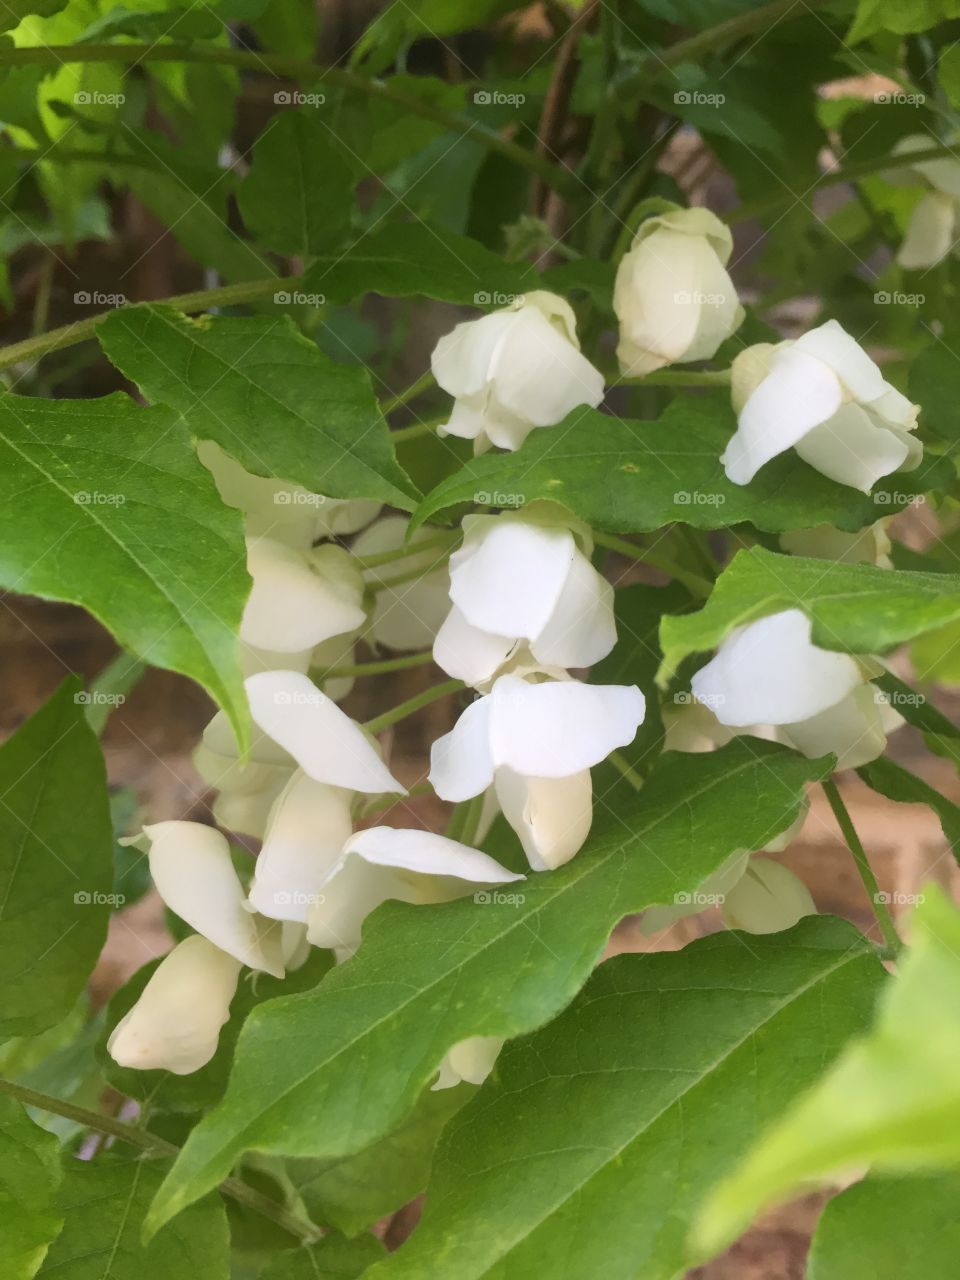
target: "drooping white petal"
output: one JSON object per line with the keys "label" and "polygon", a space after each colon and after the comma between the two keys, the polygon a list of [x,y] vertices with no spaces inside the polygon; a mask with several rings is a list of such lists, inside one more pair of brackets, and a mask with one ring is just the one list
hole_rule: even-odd
{"label": "drooping white petal", "polygon": [[815,758],[831,753],[837,756],[837,769],[857,768],[877,758],[885,751],[887,734],[902,722],[902,718],[889,705],[880,689],[868,682],[861,685],[839,702],[816,715],[801,721],[784,725],[779,732],[783,740],[809,758]]}
{"label": "drooping white petal", "polygon": [[734,731],[719,721],[709,707],[685,694],[686,702],[665,705],[662,710],[664,729],[664,750],[686,753],[703,753],[712,751],[730,741],[734,735]]}
{"label": "drooping white petal", "polygon": [[721,905],[730,891],[744,875],[750,860],[750,851],[737,850],[711,875],[704,879],[694,892],[683,892],[676,894],[672,903],[655,905],[644,911],[641,920],[640,932],[645,936],[653,936],[662,932],[680,920]]}
{"label": "drooping white petal", "polygon": [[441,1063],[436,1081],[430,1088],[434,1091],[454,1087],[463,1081],[479,1085],[488,1077],[504,1042],[501,1037],[473,1036],[457,1043],[449,1051]]}
{"label": "drooping white petal", "polygon": [[462,712],[452,730],[435,741],[432,746],[429,780],[437,795],[444,800],[459,802],[477,795],[491,786],[494,778],[494,763],[491,750],[490,731],[491,696],[486,695],[477,699]]}
{"label": "drooping white petal", "polygon": [[352,832],[351,792],[315,781],[299,771],[291,780],[273,807],[249,892],[250,906],[269,918],[307,923],[309,909],[320,895],[322,884],[341,854],[344,844]]}
{"label": "drooping white petal", "polygon": [[184,821],[168,821],[144,827],[145,834],[150,839],[149,866],[154,883],[163,901],[172,911],[216,946],[247,966],[282,977],[283,970],[264,947],[256,918],[246,909],[243,889],[232,863],[228,841],[219,831],[199,823]]}
{"label": "drooping white petal", "polygon": [[469,623],[488,633],[533,639],[542,631],[559,602],[576,550],[574,537],[568,528],[547,526],[515,516],[479,517],[465,522],[465,544],[450,558],[450,597]]}
{"label": "drooping white petal", "polygon": [[522,775],[538,778],[565,778],[577,774],[606,758],[613,750],[631,743],[645,715],[645,699],[637,686],[588,685],[574,680],[531,684],[514,675],[504,675],[495,682],[491,695],[489,742],[495,766],[505,765]]}
{"label": "drooping white petal", "polygon": [[457,398],[475,396],[484,392],[489,379],[494,358],[501,345],[510,338],[519,318],[519,313],[512,310],[500,310],[471,321],[461,323],[439,340],[432,354],[431,367],[434,377],[441,388]]}
{"label": "drooping white petal", "polygon": [[554,426],[580,405],[598,406],[604,396],[604,377],[558,329],[535,307],[524,307],[519,312],[506,340],[496,350],[491,371],[495,398],[509,413],[524,421],[540,427]]}
{"label": "drooping white petal", "polygon": [[341,857],[330,871],[317,902],[310,908],[307,933],[313,945],[354,950],[360,944],[363,919],[382,902],[392,899],[414,903],[435,902],[462,895],[467,885],[491,885],[522,879],[483,853],[431,832],[379,827],[358,832],[348,840]]}
{"label": "drooping white petal", "polygon": [[452,407],[449,419],[445,425],[437,430],[440,435],[451,435],[459,438],[479,440],[483,437],[487,426],[486,406],[487,396],[482,392],[472,396],[458,396]]}
{"label": "drooping white petal", "polygon": [[726,894],[721,913],[729,927],[760,935],[783,931],[792,927],[802,918],[816,913],[816,907],[810,892],[801,880],[785,866],[766,858],[753,857],[744,875]]}
{"label": "drooping white petal", "polygon": [[721,723],[737,728],[765,724],[782,725],[805,719],[836,704],[861,683],[861,673],[853,657],[820,648],[811,641],[811,621],[798,609],[789,609],[758,620],[728,635],[713,659],[692,677],[691,687],[695,697],[711,709]]}
{"label": "drooping white petal", "polygon": [[617,638],[614,611],[614,591],[612,585],[598,573],[586,556],[577,550],[574,555],[561,594],[547,622],[531,644],[531,653],[542,664],[564,667],[588,667],[599,661],[613,650]]}
{"label": "drooping white petal", "polygon": [[835,320],[830,320],[804,334],[794,342],[793,349],[818,359],[833,370],[851,396],[863,402],[869,402],[883,394],[886,384],[880,368],[854,338]]}
{"label": "drooping white petal", "polygon": [[777,350],[771,358],[770,371],[749,397],[739,416],[738,428],[721,457],[728,478],[735,484],[747,484],[764,464],[797,443],[815,427],[831,418],[842,405],[843,389],[837,375],[818,358],[792,348]]}
{"label": "drooping white petal", "polygon": [[[202,738],[203,744],[210,752],[226,761],[239,761],[239,748],[230,722],[224,712],[218,711],[205,727]],[[255,727],[253,733],[248,763],[294,767],[291,755],[267,734]],[[210,778],[204,778],[211,785],[221,785]]]}
{"label": "drooping white petal", "polygon": [[437,665],[453,678],[461,679],[470,686],[478,687],[489,680],[515,649],[517,643],[514,637],[496,635],[482,630],[469,623],[458,608],[453,606],[436,634],[433,646],[433,658]]}
{"label": "drooping white petal", "polygon": [[797,453],[807,462],[829,478],[868,493],[877,480],[898,470],[907,459],[911,450],[903,432],[876,423],[864,408],[853,403],[844,405],[830,419],[811,431],[795,444]]}
{"label": "drooping white petal", "polygon": [[178,1075],[190,1074],[207,1064],[216,1052],[220,1030],[228,1019],[230,1005],[236,991],[241,967],[239,961],[199,935],[192,935],[177,945],[162,961],[145,986],[137,1002],[113,1029],[107,1044],[109,1054],[121,1067],[166,1070]]}
{"label": "drooping white petal", "polygon": [[825,559],[846,564],[869,563],[885,568],[893,567],[890,559],[891,543],[885,528],[889,521],[886,517],[854,533],[847,533],[827,524],[819,525],[809,529],[785,531],[780,537],[780,546],[786,551],[794,555]]}
{"label": "drooping white petal", "polygon": [[503,766],[495,774],[495,792],[505,817],[519,838],[530,865],[536,871],[552,870],[573,858],[586,840],[592,821],[592,781],[589,769],[565,778],[547,778],[525,777]]}
{"label": "drooping white petal", "polygon": [[924,194],[912,211],[906,234],[897,254],[897,263],[906,270],[917,270],[935,266],[947,256],[953,244],[957,219],[957,198],[934,191]]}
{"label": "drooping white petal", "polygon": [[270,538],[249,538],[247,542],[247,565],[253,579],[253,586],[245,607],[240,630],[241,640],[246,644],[280,653],[292,653],[309,649],[327,639],[354,630],[366,620],[362,604],[363,585],[359,575],[352,567],[348,553],[337,547],[324,547],[310,553],[302,553]]}
{"label": "drooping white petal", "polygon": [[370,794],[385,792],[405,793],[405,788],[393,777],[360,727],[304,675],[288,671],[270,671],[248,677],[245,684],[253,720],[266,733],[286,750],[306,773],[317,781]]}

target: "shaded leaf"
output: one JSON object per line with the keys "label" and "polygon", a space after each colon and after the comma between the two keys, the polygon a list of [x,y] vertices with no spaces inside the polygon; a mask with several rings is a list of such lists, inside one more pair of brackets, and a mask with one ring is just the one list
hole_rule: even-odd
{"label": "shaded leaf", "polygon": [[32,1122],[18,1101],[6,1096],[0,1096],[0,1272],[5,1280],[32,1280],[41,1264],[50,1241],[55,1239],[63,1220],[57,1211],[56,1195],[60,1180],[60,1145],[55,1136]]}

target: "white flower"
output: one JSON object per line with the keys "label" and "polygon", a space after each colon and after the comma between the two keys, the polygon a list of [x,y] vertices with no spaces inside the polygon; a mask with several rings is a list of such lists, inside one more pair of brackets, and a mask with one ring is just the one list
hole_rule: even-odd
{"label": "white flower", "polygon": [[503,1038],[477,1035],[465,1039],[452,1046],[441,1063],[436,1081],[430,1088],[434,1091],[454,1087],[464,1081],[479,1085],[487,1078],[504,1043]]}
{"label": "white flower", "polygon": [[[896,172],[908,181],[923,181],[931,188],[913,208],[905,237],[897,255],[898,265],[909,270],[935,266],[954,249],[960,224],[960,160],[945,156],[934,160],[922,162]],[[892,152],[897,155],[930,149],[932,139],[923,135],[911,135],[900,140]]]}
{"label": "white flower", "polygon": [[580,405],[598,406],[604,395],[603,377],[580,352],[573,311],[563,298],[545,291],[533,291],[505,309],[462,323],[439,341],[432,355],[432,370],[438,385],[456,398],[451,417],[443,429],[448,434],[476,440],[480,450],[490,443],[512,451],[519,448],[533,428],[554,426]]}
{"label": "white flower", "polygon": [[316,782],[298,769],[272,807],[248,896],[250,907],[269,918],[306,923],[310,908],[318,901],[322,886],[352,833],[351,791]]}
{"label": "white flower", "polygon": [[247,678],[245,683],[252,719],[257,726],[292,757],[303,771],[316,781],[368,794],[389,793],[406,794],[406,789],[394,778],[381,759],[374,744],[357,724],[352,720],[306,676],[295,671],[264,671]]}
{"label": "white flower", "polygon": [[287,783],[296,766],[291,756],[261,731],[255,731],[249,755],[241,762],[236,739],[229,721],[223,712],[218,712],[205,728],[201,742],[194,752],[193,763],[204,782],[219,792],[212,808],[217,823],[227,830],[258,838],[263,837],[269,812],[276,798]]}
{"label": "white flower", "polygon": [[878,479],[898,470],[913,470],[922,459],[922,446],[913,434],[918,409],[884,379],[879,367],[836,321],[829,321],[794,341],[749,347],[734,360],[732,394],[739,425],[721,459],[731,482],[746,485],[763,465],[791,447],[809,464],[833,480],[867,492]]}
{"label": "white flower", "polygon": [[[378,587],[369,628],[374,643],[396,650],[420,649],[431,644],[447,610],[449,579],[443,551],[431,549],[364,572],[364,576],[369,585]],[[361,560],[403,548],[409,521],[405,516],[387,516],[377,521],[358,536],[350,549]],[[411,548],[434,536],[434,531],[422,526],[410,539]],[[420,569],[423,576],[403,582],[397,588],[382,585],[397,577],[404,577]]]}
{"label": "white flower", "polygon": [[827,523],[808,529],[786,531],[780,535],[780,544],[783,550],[795,555],[824,559],[844,564],[870,563],[883,568],[892,568],[890,556],[891,544],[887,531],[890,517],[886,517],[854,533],[846,533]]}
{"label": "white flower", "polygon": [[792,927],[804,916],[816,914],[816,905],[804,882],[785,866],[768,858],[752,857],[735,885],[727,891],[722,908],[723,921],[731,928],[759,935],[783,931]]}
{"label": "white flower", "polygon": [[181,1076],[196,1071],[208,1063],[216,1052],[220,1030],[228,1019],[230,1005],[236,991],[241,963],[200,935],[192,935],[177,945],[162,961],[145,986],[138,1000],[114,1028],[107,1043],[108,1052],[120,1066],[137,1069],[162,1069]]}
{"label": "white flower", "polygon": [[458,802],[476,796],[493,784],[505,815],[519,837],[531,866],[536,870],[551,869],[573,858],[588,834],[592,813],[589,768],[632,741],[645,714],[645,698],[636,686],[594,686],[571,680],[531,683],[511,674],[498,677],[490,693],[479,698],[463,712],[452,731],[432,744],[430,779],[438,796]]}
{"label": "white flower", "polygon": [[244,890],[232,862],[229,843],[222,833],[206,825],[188,821],[166,821],[144,827],[143,834],[149,842],[149,868],[158,893],[172,911],[212,943],[244,965],[280,977],[284,974],[280,927],[253,914],[247,908]]}
{"label": "white flower", "polygon": [[241,509],[246,516],[246,530],[249,536],[267,536],[301,548],[308,548],[320,538],[351,534],[362,528],[379,514],[381,503],[365,499],[335,499],[312,493],[293,482],[252,474],[212,440],[202,440],[197,447],[198,459],[210,470],[224,504]]}
{"label": "white flower", "polygon": [[831,751],[838,756],[838,768],[854,768],[876,758],[884,749],[887,733],[903,721],[869,679],[883,670],[875,660],[861,659],[820,648],[811,641],[812,622],[801,610],[793,609],[770,615],[729,633],[714,658],[692,677],[692,694],[710,710],[721,724],[753,732],[755,726],[775,726],[775,737],[814,759]]}
{"label": "white flower", "polygon": [[523,880],[523,876],[509,871],[486,854],[429,831],[396,829],[382,826],[359,831],[349,838],[323,883],[321,896],[308,913],[308,937],[313,944],[352,954],[360,944],[363,921],[378,905],[390,899],[420,904],[448,901],[476,888]]}
{"label": "white flower", "polygon": [[364,584],[350,554],[340,547],[328,545],[303,551],[271,538],[247,538],[247,563],[253,582],[241,622],[240,637],[244,645],[279,656],[276,665],[290,666],[290,661],[279,659],[280,655],[302,654],[308,662],[315,646],[358,629],[366,619],[363,603]]}
{"label": "white flower", "polygon": [[587,528],[550,506],[534,505],[527,512],[465,517],[463,544],[450,559],[450,598],[454,604],[436,637],[433,657],[442,670],[480,688],[520,654],[521,645],[536,665],[561,668],[589,666],[606,656],[616,644],[612,586],[595,570],[588,557],[592,548]]}
{"label": "white flower", "polygon": [[614,307],[621,327],[617,356],[624,376],[642,376],[671,363],[709,359],[742,322],[744,313],[726,268],[733,246],[730,231],[714,214],[703,208],[681,209],[646,219],[637,231],[631,247],[618,265],[614,293]]}

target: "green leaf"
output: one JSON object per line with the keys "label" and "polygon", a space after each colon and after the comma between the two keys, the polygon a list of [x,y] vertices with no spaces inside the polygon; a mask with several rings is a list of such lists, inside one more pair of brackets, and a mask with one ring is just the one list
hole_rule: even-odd
{"label": "green leaf", "polygon": [[790,451],[769,463],[748,487],[729,483],[718,460],[737,425],[727,399],[675,400],[657,421],[628,421],[586,408],[577,409],[555,428],[534,431],[519,452],[489,453],[473,459],[426,496],[413,518],[416,525],[458,504],[476,501],[479,492],[517,494],[524,503],[544,498],[559,502],[597,528],[619,533],[658,530],[671,521],[680,521],[697,528],[718,529],[748,521],[770,533],[828,523],[852,532],[906,504],[926,488],[946,483],[953,470],[939,460],[917,473],[887,477],[870,496],[827,479]]}
{"label": "green leaf", "polygon": [[369,498],[410,510],[418,493],[397,463],[387,427],[381,415],[366,371],[333,362],[297,331],[290,318],[203,317],[191,320],[167,306],[143,305],[116,311],[98,325],[98,335],[109,359],[151,399],[177,408],[194,436],[215,441],[252,473],[298,482],[312,492],[340,498]]}
{"label": "green leaf", "polygon": [[153,665],[169,668],[199,681],[227,711],[242,740],[247,736],[248,712],[238,660],[237,633],[248,588],[240,515],[222,504],[209,472],[198,462],[187,429],[178,414],[162,408],[144,410],[122,394],[95,400],[58,400],[0,395],[0,542],[4,546],[0,586],[82,606],[113,632],[120,644]]}
{"label": "green leaf", "polygon": [[874,1026],[866,1036],[850,1046],[816,1086],[765,1133],[707,1200],[698,1231],[705,1248],[717,1249],[741,1230],[761,1206],[783,1198],[802,1184],[871,1162],[875,1171],[919,1171],[953,1167],[960,1163],[960,1078],[956,1066],[960,1053],[960,914],[933,885],[911,919],[913,945],[881,1000]]}
{"label": "green leaf", "polygon": [[317,110],[304,109],[284,111],[272,118],[254,145],[251,168],[237,195],[244,223],[261,244],[282,254],[307,256],[336,249],[350,225],[356,175],[335,135]]}
{"label": "green leaf", "polygon": [[240,1031],[251,1010],[281,994],[286,996],[315,987],[332,963],[328,953],[313,949],[305,965],[279,980],[262,973],[243,977],[230,1009],[230,1018],[221,1031],[216,1054],[204,1067],[183,1077],[163,1070],[137,1070],[121,1067],[107,1054],[106,1043],[112,1030],[135,1003],[161,961],[152,962],[139,970],[111,999],[97,1049],[97,1057],[103,1067],[105,1077],[118,1092],[149,1105],[153,1111],[195,1112],[209,1109],[219,1101],[225,1091]]}
{"label": "green leaf", "polygon": [[531,287],[537,287],[537,274],[529,264],[508,263],[476,241],[421,221],[391,225],[361,236],[348,251],[319,256],[304,276],[304,290],[322,294],[329,303],[346,303],[371,292],[390,297],[421,296],[438,300],[482,306],[502,306]]}
{"label": "green leaf", "polygon": [[845,921],[813,916],[789,932],[757,938],[734,933],[715,934],[674,953],[620,956],[602,965],[570,1009],[538,1033],[508,1046],[480,1094],[449,1125],[438,1148],[423,1220],[409,1242],[371,1275],[426,1280],[523,1277],[534,1275],[604,1276],[605,1280],[671,1280],[693,1262],[686,1247],[689,1224],[704,1193],[758,1132],[816,1078],[851,1035],[865,1027],[884,971],[868,941]]}
{"label": "green leaf", "polygon": [[805,1280],[954,1280],[960,1244],[960,1223],[957,1216],[957,1204],[960,1199],[960,1173],[910,1178],[884,1178],[871,1175],[829,1202],[820,1218],[809,1256]]}
{"label": "green leaf", "polygon": [[887,0],[860,0],[853,25],[847,37],[847,43],[853,44],[884,30],[902,35],[926,30],[947,19],[960,16],[960,4],[955,0],[899,0],[894,4]]}
{"label": "green leaf", "polygon": [[12,30],[26,17],[32,15],[47,17],[61,11],[65,6],[68,0],[4,0],[0,17],[0,31]]}
{"label": "green leaf", "polygon": [[960,363],[948,348],[937,342],[922,351],[911,363],[908,378],[909,396],[923,406],[922,421],[923,429],[947,441],[956,442],[960,437]]}
{"label": "green leaf", "polygon": [[899,803],[926,804],[938,816],[945,836],[956,858],[960,861],[960,807],[931,785],[888,758],[882,756],[868,764],[860,767],[857,771],[862,779],[875,791]]}
{"label": "green leaf", "polygon": [[43,1259],[50,1241],[57,1235],[63,1223],[56,1206],[56,1194],[60,1179],[60,1147],[55,1136],[32,1122],[21,1105],[3,1094],[0,1098],[0,1222],[0,1272],[5,1280],[32,1280]]}
{"label": "green leaf", "polygon": [[287,1172],[302,1199],[311,1220],[353,1236],[415,1198],[426,1186],[434,1150],[442,1127],[465,1103],[475,1090],[470,1085],[462,1084],[454,1088],[425,1091],[410,1114],[397,1129],[355,1155],[326,1161],[288,1161]]}
{"label": "green leaf", "polygon": [[697,613],[663,619],[661,635],[664,658],[660,679],[670,676],[688,655],[714,649],[731,629],[785,609],[800,608],[813,619],[813,641],[825,648],[859,654],[880,653],[960,616],[960,576],[884,569],[864,564],[849,565],[772,553],[759,547],[739,552],[719,578],[706,605]]}
{"label": "green leaf", "polygon": [[326,1238],[315,1246],[305,1246],[296,1250],[282,1253],[262,1275],[259,1280],[354,1280],[385,1255],[384,1245],[370,1234],[351,1240],[346,1240],[335,1237]]}
{"label": "green leaf", "polygon": [[830,761],[812,762],[769,744],[742,740],[712,755],[664,757],[641,794],[614,813],[598,806],[595,832],[575,860],[549,875],[532,875],[506,901],[480,902],[470,898],[428,908],[388,902],[367,921],[359,954],[330,972],[314,993],[276,1001],[252,1014],[243,1029],[226,1097],[193,1131],[151,1216],[155,1227],[217,1183],[244,1149],[330,1160],[364,1148],[400,1124],[452,1045],[474,1034],[511,1036],[543,1023],[570,1000],[588,976],[612,928],[624,915],[692,890],[738,848],[760,848],[796,816],[804,782],[824,776]]}
{"label": "green leaf", "polygon": [[69,1013],[83,988],[105,941],[112,883],[112,837],[103,762],[96,739],[86,723],[78,696],[81,684],[72,678],[0,748],[0,972],[4,973],[0,1003],[0,1038],[35,1034],[53,1026]]}
{"label": "green leaf", "polygon": [[229,1280],[229,1236],[224,1208],[217,1196],[197,1204],[146,1246],[141,1240],[144,1215],[170,1161],[119,1157],[101,1153],[94,1161],[81,1161],[65,1155],[59,1208],[65,1219],[63,1230],[50,1249],[39,1275],[56,1275],[58,1280],[169,1280],[192,1277],[204,1280]]}

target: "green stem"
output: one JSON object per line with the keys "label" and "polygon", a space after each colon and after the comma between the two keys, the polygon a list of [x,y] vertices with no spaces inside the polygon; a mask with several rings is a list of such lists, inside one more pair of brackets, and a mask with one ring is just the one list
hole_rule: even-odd
{"label": "green stem", "polygon": [[593,538],[596,545],[601,546],[666,572],[686,586],[696,595],[704,598],[710,595],[713,585],[710,580],[686,569],[672,560],[650,549],[637,546],[624,539],[611,535],[594,531]]}
{"label": "green stem", "polygon": [[431,703],[465,688],[464,682],[460,680],[449,680],[425,690],[393,708],[366,722],[362,727],[375,736],[384,729],[401,721]]}
{"label": "green stem", "polygon": [[[297,277],[271,277],[265,280],[245,282],[168,297],[157,301],[182,312],[191,313],[203,311],[211,307],[233,305],[256,301],[296,285]],[[41,358],[50,352],[64,349],[95,337],[97,325],[106,312],[19,342],[0,349],[0,369],[6,368],[25,360]]]}
{"label": "green stem", "polygon": [[653,55],[644,62],[642,70],[645,76],[686,63],[700,62],[704,56],[757,31],[766,31],[778,22],[791,16],[800,17],[826,4],[828,0],[811,0],[799,5],[796,0],[772,0],[772,3],[748,10],[732,18],[715,25],[695,35],[670,45],[658,55]]}
{"label": "green stem", "polygon": [[676,369],[663,369],[641,377],[624,377],[616,379],[616,385],[667,387],[701,387],[728,386],[731,382],[731,370],[703,371],[687,371]]}
{"label": "green stem", "polygon": [[899,952],[901,944],[894,922],[880,891],[879,886],[854,825],[834,780],[830,777],[821,784],[860,875],[888,950],[895,956]]}
{"label": "green stem", "polygon": [[137,684],[147,671],[147,664],[131,653],[124,650],[115,656],[91,683],[85,714],[88,722],[97,735],[101,734],[112,711],[125,700],[126,696]]}
{"label": "green stem", "polygon": [[449,420],[450,414],[446,413],[432,417],[404,428],[396,429],[391,432],[391,438],[395,445],[430,434]]}
{"label": "green stem", "polygon": [[[171,1157],[179,1156],[180,1148],[147,1130],[90,1110],[0,1077],[0,1092],[16,1099],[23,1104],[66,1118],[90,1130],[116,1138],[142,1150]],[[269,1218],[300,1240],[312,1242],[321,1238],[322,1232],[312,1223],[290,1212],[283,1206],[236,1178],[229,1178],[220,1183],[220,1189],[236,1201]]]}
{"label": "green stem", "polygon": [[526,148],[466,115],[449,111],[424,98],[408,93],[389,84],[340,67],[321,67],[309,59],[230,48],[172,42],[168,44],[103,44],[48,46],[0,50],[0,67],[35,65],[57,68],[66,63],[119,62],[138,65],[147,61],[159,61],[225,65],[251,71],[259,71],[320,86],[325,85],[375,98],[461,134],[537,174],[552,188],[566,196],[580,196],[582,186],[571,172],[542,155]]}
{"label": "green stem", "polygon": [[[369,590],[375,594],[381,591],[392,589],[410,582],[416,581],[439,568],[444,557],[440,555],[432,564],[411,569],[404,573],[391,577],[377,580],[369,584]],[[450,546],[454,545],[451,540]]]}
{"label": "green stem", "polygon": [[363,571],[374,569],[453,542],[456,536],[448,532],[443,532],[417,543],[409,543],[399,548],[367,557],[355,557],[355,562],[358,568]]}
{"label": "green stem", "polygon": [[432,660],[432,652],[430,650],[395,658],[333,667],[311,671],[311,676],[316,682],[333,678],[362,677],[406,670],[429,664]]}
{"label": "green stem", "polygon": [[633,769],[619,751],[614,751],[606,758],[636,790],[640,790],[644,784],[642,776]]}
{"label": "green stem", "polygon": [[385,416],[396,409],[403,406],[433,385],[434,381],[432,370],[428,370],[402,392],[385,401],[381,405],[381,412]]}

